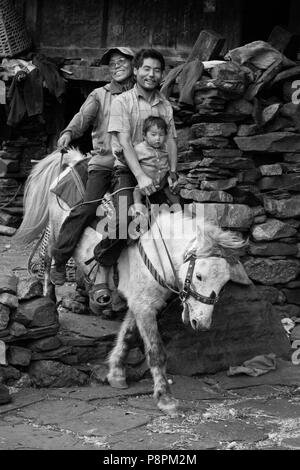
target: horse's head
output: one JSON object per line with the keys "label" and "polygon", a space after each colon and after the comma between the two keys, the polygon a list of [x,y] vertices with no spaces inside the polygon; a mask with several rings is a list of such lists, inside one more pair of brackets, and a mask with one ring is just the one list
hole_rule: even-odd
{"label": "horse's head", "polygon": [[[238,259],[238,250],[244,247],[247,242],[243,241],[239,236],[231,232],[226,232],[215,226],[206,223],[205,226],[197,229],[197,236],[187,249],[185,253],[185,261],[180,270],[180,277],[183,284],[188,278],[188,293],[183,303],[184,307],[182,317],[185,324],[190,323],[193,329],[198,330],[207,330],[211,327],[213,309],[222,288],[229,280],[247,285],[252,284],[246,273],[242,264]],[[189,262],[192,256],[194,259],[194,266]]]}

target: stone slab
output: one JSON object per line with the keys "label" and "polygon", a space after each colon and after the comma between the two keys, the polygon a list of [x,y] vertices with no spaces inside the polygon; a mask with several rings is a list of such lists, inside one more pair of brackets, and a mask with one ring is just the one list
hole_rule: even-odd
{"label": "stone slab", "polygon": [[63,311],[59,313],[60,330],[61,332],[66,331],[75,333],[79,336],[92,338],[103,339],[110,339],[116,336],[119,330],[120,326],[120,322],[114,321],[105,320],[99,317],[95,316],[84,316],[70,312]]}
{"label": "stone slab", "polygon": [[136,412],[129,413],[125,410],[119,407],[115,409],[107,407],[103,407],[91,412],[85,413],[83,419],[69,419],[61,424],[61,429],[67,430],[75,433],[92,437],[93,436],[107,436],[119,434],[126,432],[131,429],[139,428],[146,425],[151,421],[151,417],[141,413]]}
{"label": "stone slab", "polygon": [[12,392],[12,402],[8,404],[0,406],[0,415],[3,414],[26,407],[31,405],[42,401],[46,398],[47,394],[47,390],[38,390],[31,388],[26,388],[28,389],[23,389],[16,392]]}
{"label": "stone slab", "polygon": [[264,197],[264,205],[265,211],[275,217],[282,219],[298,217],[300,214],[300,195],[296,195],[286,199],[274,199],[268,196]]}
{"label": "stone slab", "polygon": [[181,197],[185,199],[191,199],[200,202],[232,203],[233,201],[233,197],[229,194],[222,190],[218,191],[191,190],[183,189],[180,192]]}
{"label": "stone slab", "polygon": [[220,204],[216,203],[212,204],[204,203],[198,203],[194,202],[192,206],[192,210],[194,214],[198,214],[204,216],[206,221],[210,221],[219,225],[223,228],[238,229],[248,229],[252,225],[253,217],[253,213],[250,207],[246,205],[242,204]]}
{"label": "stone slab", "polygon": [[298,259],[289,258],[283,259],[249,257],[244,263],[245,269],[250,279],[266,285],[274,285],[288,282],[295,279],[300,272],[300,263]]}
{"label": "stone slab", "polygon": [[254,243],[250,242],[249,251],[250,255],[257,256],[277,256],[275,255],[282,256],[293,256],[297,255],[298,250],[296,245],[281,243],[280,242],[276,243],[269,242],[267,243]]}
{"label": "stone slab", "polygon": [[2,272],[4,273],[0,273],[0,293],[8,292],[8,293],[12,294],[16,294],[17,290],[17,282],[18,280],[16,276],[11,273],[7,272],[8,273]]}
{"label": "stone slab", "polygon": [[293,236],[297,233],[297,229],[281,221],[276,219],[270,218],[265,222],[261,224],[252,227],[251,230],[254,241],[258,242],[262,241],[266,241],[270,242],[276,239],[284,238]]}
{"label": "stone slab", "polygon": [[190,401],[199,400],[215,400],[224,399],[221,393],[215,390],[209,385],[205,383],[203,379],[191,377],[177,375],[172,377],[173,384],[170,385],[172,393],[177,399]]}
{"label": "stone slab", "polygon": [[99,449],[99,445],[97,446],[86,442],[82,437],[69,435],[65,433],[62,437],[61,430],[42,429],[39,427],[33,427],[31,424],[23,423],[11,425],[7,424],[1,426],[0,446],[0,450],[5,451],[9,450],[13,451],[24,450],[45,450],[49,451],[64,450],[70,450],[74,451],[81,450],[88,450]]}
{"label": "stone slab", "polygon": [[232,406],[236,409],[251,408],[255,414],[256,409],[257,410],[263,413],[268,417],[276,417],[282,419],[282,420],[295,418],[299,418],[300,410],[300,403],[295,401],[293,402],[284,398],[277,397],[277,398],[268,397],[268,399],[256,399],[246,400]]}
{"label": "stone slab", "polygon": [[191,132],[194,138],[198,138],[210,136],[217,136],[228,137],[237,132],[237,127],[235,123],[199,123],[197,124],[193,124],[191,128]]}
{"label": "stone slab", "polygon": [[281,445],[286,448],[292,450],[300,450],[300,436],[296,437],[286,438],[282,440]]}
{"label": "stone slab", "polygon": [[90,401],[106,399],[107,398],[131,396],[136,396],[144,394],[153,394],[153,383],[151,379],[145,379],[138,382],[133,382],[129,383],[129,387],[126,389],[119,389],[113,388],[108,385],[92,385],[88,387],[81,387],[54,389],[50,390],[51,396],[69,397],[73,399],[84,400],[90,402]]}
{"label": "stone slab", "polygon": [[91,405],[86,402],[69,398],[67,399],[48,399],[23,408],[18,412],[18,416],[23,418],[32,420],[37,424],[45,426],[48,425],[63,425],[66,421],[74,419],[81,421],[84,416],[88,413],[95,411],[96,407]]}
{"label": "stone slab", "polygon": [[70,431],[80,435],[91,436],[103,436],[117,434],[128,430],[134,428],[145,425],[151,420],[151,417],[145,415],[144,413],[134,412],[129,413],[125,410],[119,407],[115,409],[108,407],[103,407],[97,408],[85,402],[68,398],[66,399],[50,400],[30,406],[18,412],[18,416],[24,419],[30,419],[40,426],[56,426],[65,431]]}
{"label": "stone slab", "polygon": [[266,439],[268,435],[268,431],[272,429],[259,429],[255,423],[247,423],[236,420],[232,421],[226,420],[226,424],[222,421],[216,422],[212,422],[208,421],[197,425],[193,427],[193,431],[199,434],[207,439],[213,436],[216,441],[220,444],[222,442],[237,442],[241,441],[252,442],[257,442]]}
{"label": "stone slab", "polygon": [[19,322],[23,324],[27,327],[43,327],[51,325],[57,321],[57,315],[55,303],[49,298],[45,297],[38,297],[38,298],[26,300],[21,301],[15,314],[14,319]]}
{"label": "stone slab", "polygon": [[[119,451],[121,449],[125,449],[133,452],[137,451],[142,451],[146,450],[154,453],[157,450],[161,451],[166,450],[166,452],[171,449],[185,449],[184,445],[179,445],[179,443],[182,438],[182,433],[178,427],[177,431],[167,432],[150,432],[148,428],[141,427],[136,429],[130,430],[120,435],[114,435],[108,438],[108,441],[110,449]],[[201,450],[215,449],[217,447],[218,443],[212,439],[201,439],[201,442],[192,441],[193,449],[196,444],[199,445]],[[189,438],[185,438],[187,442]]]}
{"label": "stone slab", "polygon": [[250,137],[235,137],[234,140],[240,150],[245,151],[273,152],[300,152],[300,135],[295,133],[287,132],[274,132],[272,133],[257,135]]}
{"label": "stone slab", "polygon": [[88,380],[88,376],[80,370],[76,368],[58,361],[52,360],[37,360],[31,362],[28,371],[33,384],[38,387],[62,387],[76,385],[84,385]]}
{"label": "stone slab", "polygon": [[1,340],[6,341],[4,342],[10,343],[21,340],[36,339],[54,335],[58,332],[59,326],[58,324],[49,325],[49,326],[34,328],[27,329],[26,333],[23,334],[17,337],[11,334],[9,334],[9,330],[4,330],[0,332],[0,336]]}

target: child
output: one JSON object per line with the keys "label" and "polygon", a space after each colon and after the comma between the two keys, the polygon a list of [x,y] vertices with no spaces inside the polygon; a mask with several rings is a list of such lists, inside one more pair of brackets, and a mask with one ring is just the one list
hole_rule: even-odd
{"label": "child", "polygon": [[[167,202],[172,204],[179,203],[179,197],[170,191],[175,191],[176,185],[177,175],[175,174],[172,179],[169,169],[169,157],[166,148],[166,142],[168,131],[167,124],[163,118],[155,116],[150,116],[144,121],[143,130],[144,141],[134,146],[141,168],[153,181],[158,191],[150,196],[150,201],[161,204]],[[131,214],[134,218],[135,224],[129,227],[130,238],[134,240],[148,229],[148,212],[142,204],[142,193],[137,185],[133,192],[134,205],[131,208]]]}
{"label": "child", "polygon": [[[134,146],[141,168],[148,176],[152,178],[155,185],[158,191],[164,188],[165,199],[173,203],[179,200],[173,195],[168,187],[163,188],[168,182],[171,190],[174,190],[176,186],[169,174],[169,157],[166,148],[166,142],[168,130],[166,122],[163,118],[155,116],[150,116],[144,121],[143,130],[144,141]],[[134,190],[134,204],[138,205],[142,203],[142,194],[138,186]]]}

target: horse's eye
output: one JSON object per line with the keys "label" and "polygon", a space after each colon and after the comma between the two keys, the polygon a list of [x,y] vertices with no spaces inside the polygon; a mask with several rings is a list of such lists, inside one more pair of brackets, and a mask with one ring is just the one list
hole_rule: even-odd
{"label": "horse's eye", "polygon": [[196,274],[197,279],[200,281],[202,281],[202,276],[200,274]]}

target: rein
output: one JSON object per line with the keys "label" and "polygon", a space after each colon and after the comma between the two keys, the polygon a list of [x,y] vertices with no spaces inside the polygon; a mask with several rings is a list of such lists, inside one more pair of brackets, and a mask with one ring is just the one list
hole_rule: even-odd
{"label": "rein", "polygon": [[[200,294],[193,289],[191,287],[192,280],[194,271],[196,258],[195,256],[191,256],[183,288],[180,287],[180,282],[168,249],[162,235],[162,233],[159,225],[155,217],[155,222],[158,228],[160,236],[169,260],[175,280],[176,288],[171,287],[160,275],[157,271],[148,257],[143,247],[140,238],[138,241],[138,248],[144,263],[154,278],[161,286],[170,290],[178,295],[182,303],[186,302],[189,296],[191,296],[200,302],[211,305],[215,305],[220,298],[214,293],[209,297]],[[163,267],[158,248],[154,239],[153,240],[163,269]],[[146,197],[146,202],[149,209],[150,206],[150,201],[147,195]]]}

